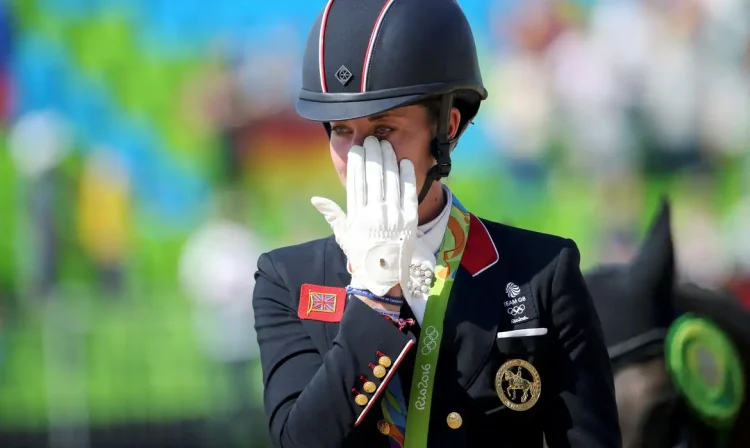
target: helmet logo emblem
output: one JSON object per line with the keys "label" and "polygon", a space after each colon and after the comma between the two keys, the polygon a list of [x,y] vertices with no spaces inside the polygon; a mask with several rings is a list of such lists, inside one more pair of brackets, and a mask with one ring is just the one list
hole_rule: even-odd
{"label": "helmet logo emblem", "polygon": [[353,77],[352,72],[346,67],[343,64],[334,74],[337,80],[344,86],[345,86],[350,82]]}

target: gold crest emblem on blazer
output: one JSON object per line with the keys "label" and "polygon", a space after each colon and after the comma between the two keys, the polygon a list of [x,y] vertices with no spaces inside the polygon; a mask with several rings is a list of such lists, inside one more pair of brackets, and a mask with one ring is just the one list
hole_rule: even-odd
{"label": "gold crest emblem on blazer", "polygon": [[495,386],[497,394],[504,405],[508,408],[515,411],[525,411],[531,409],[537,402],[541,393],[541,379],[535,367],[530,363],[524,360],[518,359],[513,359],[504,363],[497,372],[495,380]]}

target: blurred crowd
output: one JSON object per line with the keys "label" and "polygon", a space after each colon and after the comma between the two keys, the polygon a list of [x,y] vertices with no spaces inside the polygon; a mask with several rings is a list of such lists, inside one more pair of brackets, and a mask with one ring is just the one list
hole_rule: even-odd
{"label": "blurred crowd", "polygon": [[[261,251],[327,234],[328,228],[308,203],[312,194],[338,198],[343,194],[330,166],[323,127],[302,121],[293,112],[304,34],[322,5],[308,0],[255,4],[222,0],[207,3],[190,0],[10,0],[0,3],[0,254],[0,438],[45,427],[59,386],[75,371],[92,401],[102,405],[75,417],[92,424],[128,421],[211,418],[219,408],[230,416],[222,423],[236,429],[251,414],[259,446],[264,438],[251,301],[254,264]],[[747,0],[468,0],[461,2],[475,29],[489,98],[457,150],[454,189],[479,214],[511,224],[573,237],[583,247],[586,265],[630,259],[657,195],[671,195],[679,277],[709,286],[730,285],[750,308],[750,6]],[[61,367],[49,361],[39,335],[52,326],[54,336],[89,355],[81,364]],[[126,376],[113,358],[120,349],[147,358],[144,369]],[[140,392],[118,392],[118,379],[143,382]],[[52,300],[68,311],[44,314]],[[59,446],[83,446],[80,439],[61,439]],[[135,404],[120,413],[124,394]],[[58,325],[70,315],[81,325]],[[92,367],[98,355],[105,356],[102,366]],[[219,381],[211,369],[223,368]]]}
{"label": "blurred crowd", "polygon": [[[592,179],[606,204],[602,218],[614,229],[630,227],[643,209],[639,200],[644,182],[667,175],[681,175],[689,201],[681,202],[678,232],[681,273],[692,280],[717,284],[749,268],[748,209],[750,136],[750,3],[742,0],[603,1],[586,8],[570,2],[526,1],[506,14],[494,14],[492,31],[500,43],[488,61],[490,97],[481,117],[501,156],[517,167],[517,172],[536,180],[557,169]],[[729,166],[743,173],[735,186],[720,185]],[[602,258],[619,257],[615,253],[602,252]]]}
{"label": "blurred crowd", "polygon": [[549,149],[551,140],[560,139],[568,150],[567,158],[574,168],[599,177],[624,176],[642,171],[672,171],[683,167],[708,170],[723,159],[737,155],[747,148],[750,105],[750,86],[748,69],[750,62],[748,3],[740,1],[657,1],[606,1],[587,9],[565,2],[526,1],[509,16],[499,14],[493,22],[493,30],[506,45],[491,58],[493,96],[490,119],[499,133],[499,144],[520,160],[540,160]]}

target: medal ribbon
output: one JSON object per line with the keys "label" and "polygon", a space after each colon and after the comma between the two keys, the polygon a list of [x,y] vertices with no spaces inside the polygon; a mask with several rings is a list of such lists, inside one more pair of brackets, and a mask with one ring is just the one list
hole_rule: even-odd
{"label": "medal ribbon", "polygon": [[444,316],[452,287],[466,244],[469,232],[470,215],[458,201],[454,194],[447,228],[441,244],[437,259],[434,281],[430,291],[422,324],[411,388],[406,424],[405,448],[427,448],[432,395],[443,331]]}

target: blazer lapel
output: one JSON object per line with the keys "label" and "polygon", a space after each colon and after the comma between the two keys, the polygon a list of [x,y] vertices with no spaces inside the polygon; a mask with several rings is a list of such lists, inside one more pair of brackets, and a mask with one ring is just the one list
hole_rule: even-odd
{"label": "blazer lapel", "polygon": [[494,347],[497,332],[502,310],[502,297],[501,292],[508,280],[509,270],[505,261],[500,258],[492,237],[482,221],[472,215],[467,245],[451,293],[444,322],[444,342],[452,342],[453,351],[456,355],[458,381],[461,386],[467,389],[472,385]]}

